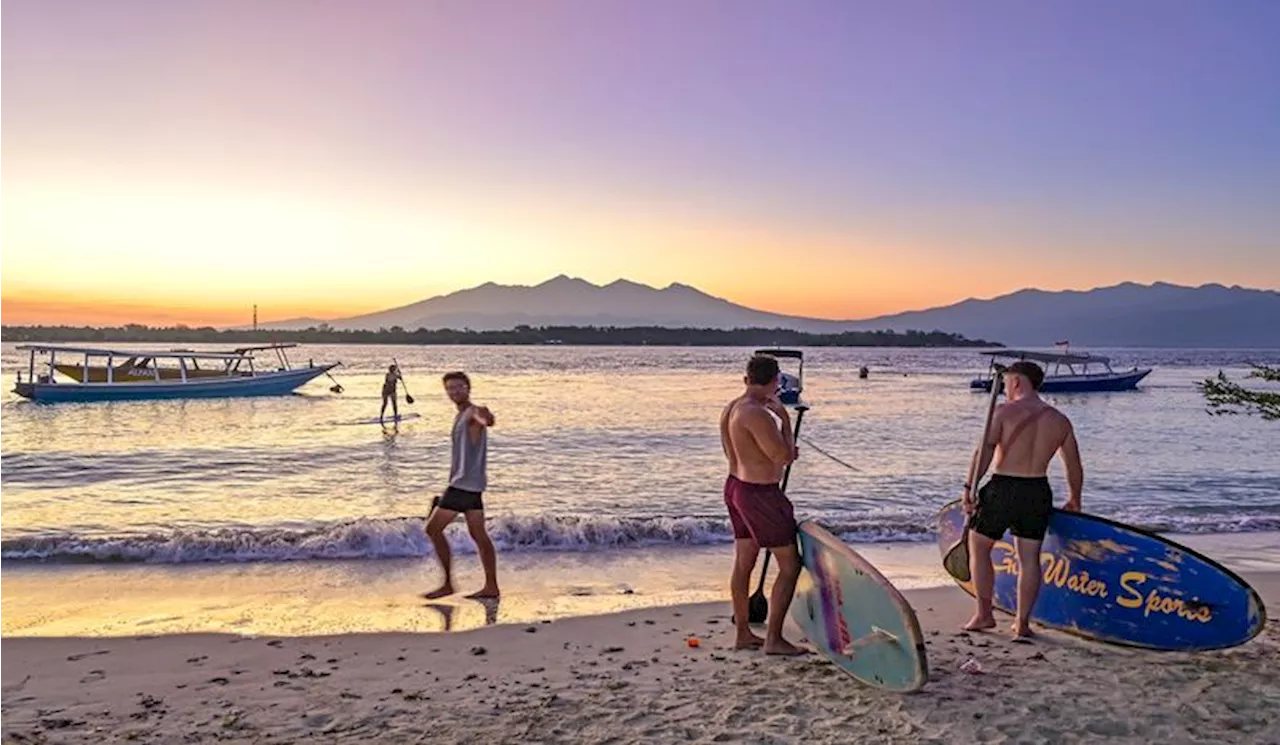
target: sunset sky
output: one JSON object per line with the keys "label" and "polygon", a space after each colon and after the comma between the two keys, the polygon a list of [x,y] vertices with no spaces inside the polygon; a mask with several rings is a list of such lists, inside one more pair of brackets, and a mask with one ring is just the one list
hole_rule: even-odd
{"label": "sunset sky", "polygon": [[753,307],[812,316],[856,318],[1036,287],[1085,288],[1128,280],[1280,286],[1280,2],[1151,0],[826,2],[445,0],[6,0],[3,6],[2,298],[4,322],[242,323],[256,302],[263,320],[305,315],[331,318],[395,306],[488,281],[533,285],[561,272],[601,283],[622,277],[662,287],[676,280]]}

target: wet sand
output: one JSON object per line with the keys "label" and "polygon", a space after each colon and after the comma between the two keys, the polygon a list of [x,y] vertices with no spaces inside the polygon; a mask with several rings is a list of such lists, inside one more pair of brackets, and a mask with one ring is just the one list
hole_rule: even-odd
{"label": "wet sand", "polygon": [[[224,633],[291,637],[356,633],[461,631],[495,624],[528,623],[676,605],[728,601],[727,577],[732,563],[732,545],[693,547],[654,547],[607,551],[502,553],[498,562],[504,593],[501,603],[484,605],[458,597],[427,605],[418,593],[437,587],[441,579],[435,557],[375,560],[167,564],[5,564],[2,581],[0,635],[30,637],[117,636]],[[951,586],[932,543],[850,544],[902,591]],[[1182,544],[1202,552],[1240,573],[1280,572],[1280,533],[1169,536]],[[457,587],[463,594],[479,588],[484,580],[475,555],[456,556]]]}

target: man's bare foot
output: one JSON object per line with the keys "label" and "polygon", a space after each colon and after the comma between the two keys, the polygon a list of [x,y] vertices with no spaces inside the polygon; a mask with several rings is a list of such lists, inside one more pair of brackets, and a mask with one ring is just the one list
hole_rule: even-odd
{"label": "man's bare foot", "polygon": [[480,590],[465,596],[469,599],[491,599],[500,597],[500,593],[499,588],[486,586]]}
{"label": "man's bare foot", "polygon": [[1032,628],[1030,623],[1023,624],[1016,622],[1010,627],[1015,639],[1029,639],[1035,637],[1036,634]]}
{"label": "man's bare foot", "polygon": [[455,591],[450,582],[444,584],[435,590],[422,594],[422,597],[429,599],[439,599],[454,594]]}
{"label": "man's bare foot", "polygon": [[994,617],[989,615],[985,616],[980,614],[976,614],[971,620],[962,627],[964,630],[973,631],[981,631],[993,628],[997,625]]}
{"label": "man's bare foot", "polygon": [[753,649],[758,649],[764,646],[765,640],[751,632],[749,630],[744,637],[740,633],[733,647],[734,650]]}
{"label": "man's bare foot", "polygon": [[780,656],[795,656],[808,654],[809,650],[793,645],[784,639],[780,639],[776,642],[765,642],[763,648],[766,654]]}

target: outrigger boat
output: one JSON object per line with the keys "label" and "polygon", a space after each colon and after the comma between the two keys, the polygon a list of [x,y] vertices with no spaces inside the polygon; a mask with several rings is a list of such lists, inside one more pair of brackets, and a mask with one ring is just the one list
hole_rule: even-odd
{"label": "outrigger boat", "polygon": [[[277,352],[278,369],[255,365],[252,348],[230,353],[181,351],[161,352],[36,345],[21,345],[15,349],[29,352],[29,363],[25,382],[20,370],[14,390],[18,395],[38,402],[77,402],[284,395],[333,369],[338,363],[291,368],[283,350],[291,345],[272,345],[260,349],[273,349]],[[57,375],[67,366],[59,363],[59,359],[78,358],[78,376],[69,376],[74,382],[58,382]],[[115,359],[148,361],[144,368],[131,364],[128,368],[114,365]],[[123,368],[126,376],[117,380],[116,373]],[[37,365],[37,355],[49,357]],[[95,380],[99,369],[104,377],[101,381]]]}
{"label": "outrigger boat", "polygon": [[[1127,371],[1115,371],[1111,367],[1109,358],[1087,354],[1051,353],[1010,349],[982,352],[991,358],[987,376],[970,381],[970,389],[990,392],[993,377],[997,373],[996,358],[1033,361],[1045,364],[1046,372],[1040,391],[1045,393],[1122,391],[1135,389],[1139,381],[1152,372],[1151,368],[1135,368]],[[1105,370],[1096,370],[1096,366],[1101,366]],[[1090,365],[1095,366],[1095,371],[1090,371]]]}
{"label": "outrigger boat", "polygon": [[[78,382],[153,382],[157,372],[162,380],[180,380],[183,372],[176,367],[167,367],[157,364],[155,356],[164,352],[152,352],[143,357],[132,357],[114,367],[109,378],[107,365],[85,365],[81,363],[58,363],[54,365],[57,372]],[[220,366],[209,367],[209,360],[205,361],[206,368],[200,367],[200,358],[192,358],[186,372],[187,378],[218,377],[227,375],[227,360]],[[293,348],[297,344],[272,344],[237,348],[226,353],[241,356],[259,351],[274,350],[281,356],[284,349]],[[197,353],[191,349],[171,349],[171,353]],[[250,374],[247,368],[238,370],[238,374],[246,376]],[[288,368],[287,359],[280,357],[282,367]]]}
{"label": "outrigger boat", "polygon": [[804,363],[802,351],[790,349],[757,349],[754,354],[771,356],[780,360],[785,359],[793,359],[798,361],[798,367],[795,375],[785,372],[781,372],[778,393],[779,400],[784,404],[791,406],[799,405],[803,386],[803,371]]}

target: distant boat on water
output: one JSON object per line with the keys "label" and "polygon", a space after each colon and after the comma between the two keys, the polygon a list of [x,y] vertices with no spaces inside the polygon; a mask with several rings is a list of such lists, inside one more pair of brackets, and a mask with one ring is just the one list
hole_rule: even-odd
{"label": "distant boat on water", "polygon": [[780,372],[780,381],[778,389],[779,400],[784,404],[791,406],[799,405],[803,386],[804,356],[802,350],[774,348],[776,349],[759,349],[754,352],[758,355],[768,355],[780,360],[794,360],[798,362],[796,373],[792,374],[784,371]]}
{"label": "distant boat on water", "polygon": [[[283,350],[294,345],[273,345],[240,349],[234,352],[199,352],[184,350],[163,352],[38,345],[21,345],[16,349],[30,353],[25,380],[20,370],[13,391],[20,396],[39,402],[81,402],[186,398],[209,398],[284,395],[333,369],[339,363],[292,368]],[[276,352],[276,362],[266,365],[258,364],[251,352],[270,349]],[[59,373],[73,382],[58,381]],[[126,361],[120,365],[114,364],[117,359]],[[68,363],[73,358],[78,364]]]}
{"label": "distant boat on water", "polygon": [[1090,354],[1052,353],[1012,349],[1004,349],[981,353],[991,357],[987,375],[970,381],[971,390],[989,392],[995,375],[999,374],[996,359],[1027,360],[1044,364],[1047,372],[1039,391],[1046,393],[1086,392],[1109,392],[1133,390],[1142,379],[1152,372],[1152,368],[1135,368],[1125,371],[1116,371],[1112,369],[1109,358]]}

